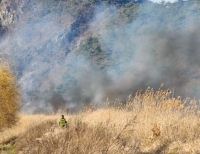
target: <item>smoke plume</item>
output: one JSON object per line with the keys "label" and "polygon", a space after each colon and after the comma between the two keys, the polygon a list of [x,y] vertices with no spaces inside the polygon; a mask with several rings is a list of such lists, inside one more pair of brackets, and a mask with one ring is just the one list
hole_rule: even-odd
{"label": "smoke plume", "polygon": [[[198,74],[199,64],[199,46],[200,36],[198,23],[199,17],[190,10],[186,11],[182,2],[176,5],[182,6],[180,10],[176,11],[171,8],[163,8],[163,10],[156,9],[158,7],[148,3],[140,7],[137,18],[130,23],[124,26],[113,25],[109,30],[104,28],[105,24],[109,25],[109,21],[111,21],[113,16],[113,9],[104,14],[105,10],[104,9],[100,10],[92,27],[95,32],[98,28],[99,35],[99,39],[103,48],[111,52],[112,57],[117,58],[112,60],[118,60],[117,66],[118,70],[115,70],[113,66],[109,70],[116,73],[110,74],[114,81],[112,90],[116,93],[118,97],[124,98],[126,94],[133,92],[139,89],[143,89],[148,86],[155,87],[153,88],[159,87],[160,83],[164,82],[167,88],[176,88],[176,95],[193,96],[199,97],[199,93],[197,89],[199,89],[198,79],[199,73]],[[179,18],[173,21],[170,20],[173,15],[175,18],[177,13],[179,13]],[[104,26],[101,26],[102,20],[104,18]],[[118,76],[112,77],[113,74],[117,74]],[[178,7],[172,5],[169,7]]]}
{"label": "smoke plume", "polygon": [[[23,97],[24,110],[34,112],[39,110],[52,111],[56,111],[62,108],[75,108],[80,109],[84,104],[100,104],[105,102],[107,98],[114,101],[117,97],[124,102],[127,96],[141,89],[145,90],[148,86],[158,89],[161,83],[165,83],[165,88],[175,89],[175,95],[189,96],[199,98],[199,93],[200,87],[199,83],[200,57],[200,51],[199,3],[195,1],[179,2],[174,0],[156,1],[151,2],[162,3],[169,3],[168,6],[155,4],[150,2],[134,3],[136,7],[133,17],[130,21],[125,22],[121,15],[123,11],[113,5],[99,4],[91,8],[94,16],[83,20],[80,16],[77,20],[69,13],[65,15],[58,21],[60,14],[56,12],[44,16],[45,10],[42,10],[42,4],[36,5],[33,13],[36,17],[30,21],[22,20],[21,26],[17,26],[16,30],[1,42],[0,47],[2,51],[7,51],[15,62],[19,83],[22,89]],[[90,42],[84,46],[84,41],[88,38],[98,38]],[[87,47],[87,45],[94,44],[93,49]],[[84,25],[82,29],[81,23]]]}

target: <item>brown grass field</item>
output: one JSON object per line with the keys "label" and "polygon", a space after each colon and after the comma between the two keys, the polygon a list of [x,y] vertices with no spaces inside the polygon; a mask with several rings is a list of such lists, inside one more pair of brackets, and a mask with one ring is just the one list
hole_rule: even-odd
{"label": "brown grass field", "polygon": [[51,115],[40,114],[34,115],[19,114],[19,122],[13,127],[5,130],[0,133],[0,149],[1,153],[37,154],[134,154],[157,154],[161,153],[166,154],[196,154],[200,153],[200,115],[198,103],[195,99],[189,99],[189,98],[182,100],[181,97],[173,98],[170,90],[161,90],[155,91],[149,87],[143,94],[140,90],[134,96],[128,95],[126,103],[124,106],[118,98],[115,102],[109,102],[109,99],[102,107],[94,107],[87,112],[84,110],[79,113],[73,115],[65,113],[65,116],[68,122],[68,128],[61,128],[57,125],[61,114]]}

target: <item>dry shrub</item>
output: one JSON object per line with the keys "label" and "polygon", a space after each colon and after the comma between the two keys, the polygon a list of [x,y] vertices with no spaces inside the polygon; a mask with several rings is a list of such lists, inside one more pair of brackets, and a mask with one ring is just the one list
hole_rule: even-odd
{"label": "dry shrub", "polygon": [[160,134],[160,130],[158,126],[157,127],[157,123],[154,123],[154,125],[152,129],[151,129],[153,133],[154,138],[159,137],[161,133]]}
{"label": "dry shrub", "polygon": [[147,90],[142,93],[141,91],[136,92],[135,96],[129,95],[126,101],[126,104],[122,104],[121,100],[117,99],[115,102],[111,102],[107,99],[105,107],[101,105],[102,109],[96,109],[88,115],[87,110],[73,115],[69,115],[67,119],[69,124],[68,128],[63,128],[58,127],[58,122],[53,121],[55,118],[43,123],[33,122],[33,125],[27,129],[27,131],[17,138],[17,142],[16,143],[17,149],[16,153],[41,154],[57,153],[64,154],[82,153],[89,154],[112,154],[119,153],[130,154],[134,153],[138,154],[143,153],[199,153],[200,137],[200,113],[198,104],[200,103],[194,99],[183,99],[180,97],[174,98],[170,90],[160,90],[155,91],[151,88],[147,88]]}
{"label": "dry shrub", "polygon": [[[104,153],[117,153],[125,151],[126,142],[128,142],[127,139],[120,134],[115,134],[110,130],[101,124],[91,127],[80,119],[78,117],[69,120],[69,124],[70,124],[68,128],[63,128],[55,127],[55,123],[51,122],[43,123],[30,129],[19,138],[17,144],[17,152],[23,154],[27,153],[30,154],[38,154],[36,153],[45,154],[50,154],[48,153],[55,154],[59,153],[62,154],[79,154],[79,153],[83,154]],[[130,152],[133,151],[133,147],[126,150]],[[135,146],[134,149],[135,151]]]}
{"label": "dry shrub", "polygon": [[54,120],[46,120],[48,121],[41,122],[37,124],[35,123],[31,125],[27,128],[27,131],[26,131],[18,137],[17,142],[18,147],[17,145],[19,152],[21,149],[22,151],[24,147],[32,147],[37,146],[37,143],[36,142],[40,140],[46,132],[52,131],[51,130],[51,128],[56,125],[56,121]]}
{"label": "dry shrub", "polygon": [[19,107],[19,90],[16,83],[15,77],[11,72],[11,71],[7,65],[0,65],[0,132],[3,128],[7,128],[10,127],[16,123],[18,119],[17,114]]}

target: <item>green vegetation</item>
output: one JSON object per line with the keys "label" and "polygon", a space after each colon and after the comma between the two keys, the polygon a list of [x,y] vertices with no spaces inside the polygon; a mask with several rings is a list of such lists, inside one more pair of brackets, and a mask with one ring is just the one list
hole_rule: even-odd
{"label": "green vegetation", "polygon": [[30,11],[30,10],[33,6],[37,6],[38,4],[42,4],[43,8],[40,12],[39,14],[43,16],[47,15],[50,13],[58,13],[62,15],[63,14],[69,13],[70,14],[75,18],[83,14],[89,10],[90,11],[91,9],[89,8],[94,8],[100,4],[103,3],[108,4],[112,4],[119,8],[119,13],[123,20],[127,21],[127,22],[133,19],[135,11],[136,11],[138,4],[134,3],[135,2],[121,1],[115,2],[111,0],[107,0],[103,1],[99,0],[42,0],[44,1],[38,0],[34,0],[36,1],[31,1],[30,3],[26,3],[22,9],[26,12]]}
{"label": "green vegetation", "polygon": [[77,52],[78,52],[84,55],[95,64],[101,68],[104,69],[102,68],[107,68],[110,64],[111,60],[110,62],[110,56],[109,52],[106,51],[101,48],[101,45],[98,39],[99,38],[94,37],[90,37],[88,38],[82,42]]}
{"label": "green vegetation", "polygon": [[0,146],[0,153],[2,154],[6,153],[7,154],[15,154],[16,152],[16,145],[3,145],[5,146]]}
{"label": "green vegetation", "polygon": [[137,17],[137,13],[139,6],[138,4],[131,2],[124,4],[118,8],[120,9],[117,10],[117,14],[115,18],[114,17],[115,22],[117,25],[121,25],[129,23],[133,21],[133,19]]}

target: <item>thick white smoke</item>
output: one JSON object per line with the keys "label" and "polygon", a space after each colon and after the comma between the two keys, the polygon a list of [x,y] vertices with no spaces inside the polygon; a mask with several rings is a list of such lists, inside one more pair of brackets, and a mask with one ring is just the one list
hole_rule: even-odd
{"label": "thick white smoke", "polygon": [[[138,16],[131,22],[125,25],[121,26],[115,23],[110,26],[110,24],[118,12],[118,10],[112,8],[108,11],[108,7],[99,9],[96,17],[91,27],[94,32],[99,34],[98,37],[101,43],[101,47],[107,51],[109,51],[111,56],[116,62],[114,67],[111,66],[109,72],[111,78],[114,79],[114,83],[109,88],[109,96],[124,98],[129,93],[137,90],[146,88],[147,86],[158,87],[161,82],[163,82],[170,88],[176,87],[176,94],[180,94],[186,96],[195,96],[200,97],[198,92],[199,86],[197,83],[199,79],[193,76],[198,76],[195,70],[195,66],[198,65],[199,47],[198,41],[200,40],[199,33],[199,25],[198,27],[199,16],[190,9],[189,8],[190,2],[187,3],[188,10],[185,9],[186,5],[184,6],[182,2],[179,2],[175,7],[173,3],[169,8],[161,6],[158,9],[157,5],[149,3],[145,4],[138,9]],[[179,4],[180,10],[175,10],[175,9]],[[189,70],[194,73],[188,73]],[[118,76],[112,76],[118,73]],[[179,14],[179,16],[175,15]]]}

